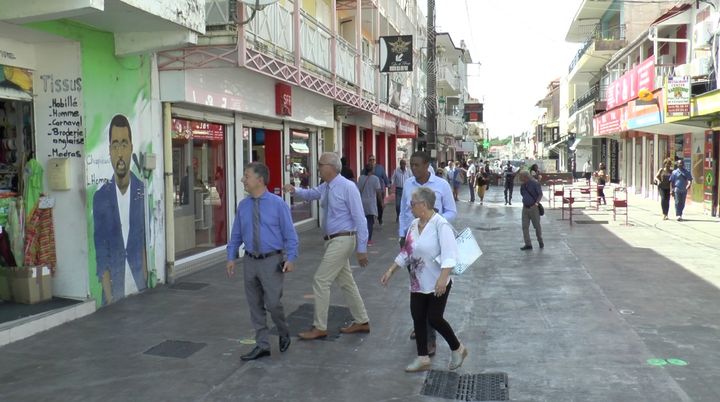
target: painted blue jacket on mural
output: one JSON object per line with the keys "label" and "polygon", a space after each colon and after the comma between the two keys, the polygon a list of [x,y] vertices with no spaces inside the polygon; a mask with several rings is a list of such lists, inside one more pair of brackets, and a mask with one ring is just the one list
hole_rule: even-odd
{"label": "painted blue jacket on mural", "polygon": [[[123,237],[116,191],[116,184],[114,176],[95,193],[93,202],[94,236],[98,278],[101,283],[104,272],[110,270],[112,300],[115,301],[125,296],[125,264],[126,256],[138,290],[146,289],[146,284],[144,259],[145,243],[145,218],[144,201],[145,193],[144,184],[130,172],[130,220],[127,247],[123,244]],[[105,302],[105,295],[103,295],[103,305]]]}

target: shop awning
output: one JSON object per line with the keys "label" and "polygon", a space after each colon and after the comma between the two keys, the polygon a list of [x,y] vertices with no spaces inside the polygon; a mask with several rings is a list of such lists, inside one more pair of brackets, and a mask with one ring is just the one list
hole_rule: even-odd
{"label": "shop awning", "polygon": [[307,145],[302,143],[291,143],[290,145],[293,151],[297,153],[303,154],[307,154],[309,153],[309,149]]}
{"label": "shop awning", "polygon": [[24,101],[32,101],[33,99],[31,95],[25,92],[15,88],[3,86],[0,86],[0,98]]}
{"label": "shop awning", "polygon": [[650,26],[659,25],[682,25],[690,23],[690,13],[683,14],[691,8],[691,4],[681,4],[673,7],[664,14],[655,20]]}

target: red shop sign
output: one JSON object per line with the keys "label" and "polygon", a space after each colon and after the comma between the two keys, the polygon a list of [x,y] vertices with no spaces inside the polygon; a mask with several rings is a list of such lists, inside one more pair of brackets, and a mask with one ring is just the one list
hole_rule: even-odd
{"label": "red shop sign", "polygon": [[282,116],[292,116],[292,86],[284,83],[276,83],[275,88],[275,102],[276,114]]}
{"label": "red shop sign", "polygon": [[651,56],[637,66],[627,72],[609,85],[606,90],[607,107],[612,108],[624,104],[637,97],[640,89],[644,88],[652,91],[654,90],[655,70],[655,57]]}
{"label": "red shop sign", "polygon": [[416,124],[398,117],[397,121],[397,125],[396,136],[399,138],[416,138],[417,136]]}

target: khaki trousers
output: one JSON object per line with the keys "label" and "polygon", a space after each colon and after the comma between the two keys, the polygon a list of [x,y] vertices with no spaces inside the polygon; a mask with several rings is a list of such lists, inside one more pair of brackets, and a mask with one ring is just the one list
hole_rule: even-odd
{"label": "khaki trousers", "polygon": [[352,275],[349,259],[355,251],[356,245],[355,236],[339,236],[325,242],[325,252],[314,277],[313,287],[315,303],[314,327],[320,330],[327,330],[327,323],[330,299],[330,287],[336,280],[344,294],[344,298],[356,323],[368,323],[367,313],[357,286]]}
{"label": "khaki trousers", "polygon": [[535,227],[536,236],[538,243],[543,243],[542,235],[542,231],[540,223],[540,218],[538,206],[534,205],[529,208],[523,206],[522,215],[522,228],[524,240],[525,245],[530,246],[531,242],[529,231],[530,222],[532,222],[534,229]]}

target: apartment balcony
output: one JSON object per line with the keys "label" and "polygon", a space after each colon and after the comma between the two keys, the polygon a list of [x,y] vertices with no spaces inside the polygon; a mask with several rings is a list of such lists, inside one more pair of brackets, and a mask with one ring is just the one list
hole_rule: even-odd
{"label": "apartment balcony", "polygon": [[438,92],[443,94],[446,96],[453,96],[462,94],[462,90],[461,81],[459,75],[449,65],[442,65],[438,67],[437,74],[437,84]]}
{"label": "apartment balcony", "polygon": [[579,50],[569,66],[568,73],[568,80],[571,82],[587,79],[582,73],[595,73],[602,69],[613,54],[625,47],[627,43],[625,36],[625,25],[621,25],[615,28],[603,30],[598,26]]}
{"label": "apartment balcony", "polygon": [[[247,18],[251,10],[246,6],[241,7],[237,16],[233,16],[232,0],[207,0],[206,9],[211,11],[208,22],[208,34],[201,39],[202,46],[192,47],[159,53],[158,66],[161,71],[197,68],[209,68],[238,66],[247,68],[334,99],[338,102],[363,110],[375,113],[378,109],[376,84],[379,74],[374,57],[363,57],[357,48],[328,26],[327,16],[319,15],[320,20],[301,8],[301,4],[290,0],[273,4],[255,13],[255,17],[247,24],[239,26],[236,21]],[[338,8],[352,6],[349,1],[338,1]],[[362,5],[374,5],[373,0],[365,0]]]}
{"label": "apartment balcony", "polygon": [[160,0],[148,1],[126,0],[65,0],[63,1],[14,1],[12,6],[0,7],[0,21],[18,24],[66,19],[114,34],[115,46],[115,55],[122,56],[179,47],[197,43],[198,35],[205,33],[205,23],[204,0]]}
{"label": "apartment balcony", "polygon": [[465,125],[461,118],[453,116],[445,115],[439,115],[437,119],[438,127],[438,135],[442,135],[451,136],[455,139],[462,139],[464,134],[465,129]]}
{"label": "apartment balcony", "polygon": [[573,116],[576,112],[592,102],[599,102],[605,100],[605,94],[607,87],[606,85],[602,85],[596,84],[587,91],[578,97],[569,108],[569,116]]}

